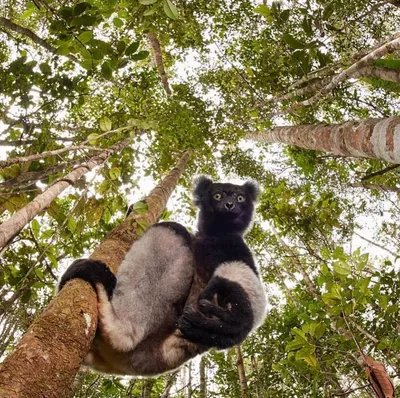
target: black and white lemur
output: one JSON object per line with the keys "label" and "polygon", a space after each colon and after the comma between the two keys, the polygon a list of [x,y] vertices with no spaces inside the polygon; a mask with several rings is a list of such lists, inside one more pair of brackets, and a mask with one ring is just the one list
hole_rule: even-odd
{"label": "black and white lemur", "polygon": [[97,292],[99,304],[99,326],[92,346],[84,361],[84,365],[104,373],[152,376],[177,368],[189,359],[212,348],[223,349],[241,343],[249,333],[264,321],[266,302],[265,291],[250,251],[243,239],[243,235],[252,218],[258,187],[250,181],[240,185],[225,183],[213,183],[211,179],[201,176],[195,185],[194,192],[195,205],[199,208],[198,231],[194,237],[180,224],[173,222],[161,222],[150,227],[141,238],[131,246],[115,277],[104,263],[92,259],[77,260],[69,267],[61,279],[59,289],[68,281],[74,278],[80,278],[90,283]]}

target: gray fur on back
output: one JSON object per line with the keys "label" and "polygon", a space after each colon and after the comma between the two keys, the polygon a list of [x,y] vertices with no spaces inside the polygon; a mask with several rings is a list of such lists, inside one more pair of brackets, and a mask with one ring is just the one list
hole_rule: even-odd
{"label": "gray fur on back", "polygon": [[129,250],[117,273],[117,284],[111,303],[116,314],[123,315],[125,325],[136,328],[132,331],[135,342],[139,343],[150,334],[156,334],[161,324],[164,329],[169,328],[174,329],[176,320],[178,316],[177,312],[179,308],[185,306],[181,299],[188,296],[194,273],[193,256],[190,248],[183,243],[183,239],[174,232],[168,228],[156,227],[148,230]]}

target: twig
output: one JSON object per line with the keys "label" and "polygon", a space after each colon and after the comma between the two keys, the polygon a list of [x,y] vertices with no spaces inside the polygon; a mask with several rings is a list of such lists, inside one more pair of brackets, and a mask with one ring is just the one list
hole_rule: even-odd
{"label": "twig", "polygon": [[400,167],[400,164],[394,164],[396,165],[391,165],[379,171],[368,174],[361,178],[361,181],[365,181],[377,176],[383,175],[384,174],[399,167]]}

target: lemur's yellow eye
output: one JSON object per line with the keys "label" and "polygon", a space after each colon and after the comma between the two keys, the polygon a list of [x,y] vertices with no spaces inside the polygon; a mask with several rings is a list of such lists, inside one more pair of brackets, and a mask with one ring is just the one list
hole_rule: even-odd
{"label": "lemur's yellow eye", "polygon": [[245,202],[246,199],[245,198],[243,195],[238,195],[237,198],[237,202],[241,203]]}
{"label": "lemur's yellow eye", "polygon": [[218,201],[220,201],[222,197],[223,196],[219,193],[217,193],[213,195],[213,198]]}

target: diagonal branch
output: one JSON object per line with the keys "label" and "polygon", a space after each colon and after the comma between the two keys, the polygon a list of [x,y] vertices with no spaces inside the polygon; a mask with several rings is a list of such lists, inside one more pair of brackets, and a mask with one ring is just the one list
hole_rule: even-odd
{"label": "diagonal branch", "polygon": [[290,113],[299,108],[304,106],[308,106],[318,101],[333,90],[341,83],[352,77],[362,69],[370,64],[377,59],[382,57],[387,54],[391,53],[400,48],[400,38],[398,37],[385,43],[362,58],[346,69],[334,76],[329,84],[319,90],[319,92],[306,100],[297,103],[287,108],[270,114],[269,117],[279,116]]}
{"label": "diagonal branch", "polygon": [[162,54],[161,46],[159,41],[156,36],[153,32],[148,32],[147,37],[153,52],[154,59],[158,72],[160,76],[163,87],[167,95],[170,96],[172,93],[169,83],[167,74],[165,70],[164,65]]}
{"label": "diagonal branch", "polygon": [[[42,159],[53,156],[58,155],[65,152],[74,151],[85,149],[95,151],[103,151],[105,148],[98,148],[90,146],[86,146],[87,143],[90,143],[90,140],[86,139],[78,145],[72,145],[64,147],[59,149],[30,155],[22,157],[11,158],[0,162],[0,169],[16,164]],[[121,132],[125,130],[133,129],[132,125],[123,127],[108,131],[97,136],[96,139],[97,140],[102,137],[114,133]],[[138,134],[140,134],[144,131],[139,131]]]}
{"label": "diagonal branch", "polygon": [[19,233],[28,223],[42,211],[48,207],[55,198],[69,186],[76,182],[85,174],[93,169],[94,167],[103,163],[114,153],[122,150],[130,143],[130,139],[125,139],[125,140],[105,150],[98,155],[93,157],[87,162],[83,163],[78,167],[72,171],[63,178],[57,181],[50,186],[41,194],[36,197],[32,201],[12,215],[12,216],[0,225],[0,248],[4,246],[14,235]]}
{"label": "diagonal branch", "polygon": [[[21,26],[4,17],[0,17],[0,27],[3,27],[7,29],[23,35],[30,38],[33,42],[39,45],[44,48],[48,51],[58,56],[57,49],[52,46],[46,41],[41,38],[32,31],[31,30]],[[78,61],[71,53],[67,57],[76,62]]]}
{"label": "diagonal branch", "polygon": [[392,165],[385,168],[376,172],[375,172],[368,174],[361,178],[361,181],[365,181],[370,179],[374,177],[382,175],[399,167],[400,167],[399,163],[394,165]]}

